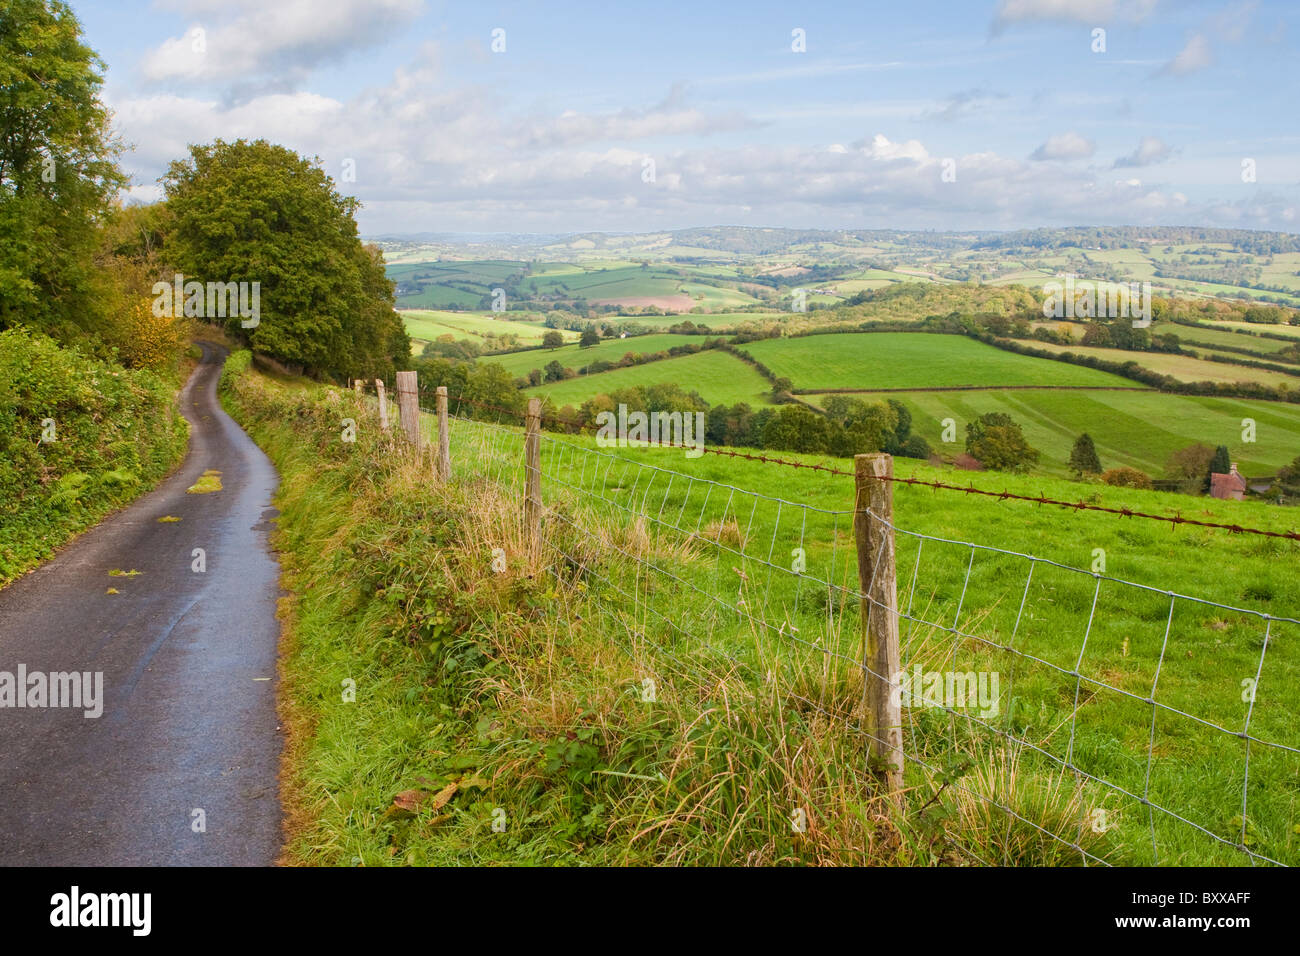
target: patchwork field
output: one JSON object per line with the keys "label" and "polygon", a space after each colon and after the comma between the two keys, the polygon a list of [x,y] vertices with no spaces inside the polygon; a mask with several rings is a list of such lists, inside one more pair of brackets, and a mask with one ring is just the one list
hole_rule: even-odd
{"label": "patchwork field", "polygon": [[[849,333],[764,340],[739,346],[778,376],[789,378],[804,400],[821,408],[833,389],[862,389],[867,400],[903,400],[915,418],[914,428],[940,453],[955,453],[963,447],[966,423],[987,412],[1006,412],[1022,425],[1027,440],[1043,454],[1037,470],[1048,475],[1069,475],[1068,460],[1074,440],[1085,431],[1093,437],[1104,467],[1130,466],[1162,478],[1170,454],[1195,442],[1226,446],[1245,475],[1268,477],[1300,455],[1300,405],[1252,400],[1172,395],[1143,387],[1128,379],[1084,367],[1008,352],[962,336],[915,333]],[[576,405],[593,395],[626,386],[671,383],[698,390],[711,404],[744,401],[756,407],[768,404],[770,386],[755,370],[723,352],[709,352],[576,378],[530,390],[560,405]],[[629,352],[653,352],[691,341],[696,337],[655,334],[580,349],[577,345],[488,357],[518,376],[555,360],[576,370],[597,359],[616,361]],[[1074,346],[1073,350],[1141,364],[1194,379],[1285,381],[1289,376],[1160,353],[1136,353]],[[941,437],[946,418],[956,423],[956,445],[946,447]],[[1255,442],[1243,442],[1243,418],[1256,422]],[[1204,330],[1210,335],[1252,342],[1263,341],[1220,330]]]}
{"label": "patchwork field", "polygon": [[[1073,441],[1085,431],[1093,438],[1104,469],[1128,465],[1160,478],[1171,453],[1196,442],[1226,446],[1244,475],[1269,476],[1300,454],[1300,406],[1275,402],[1174,395],[1151,390],[1117,391],[990,390],[986,391],[892,393],[887,397],[903,401],[914,415],[913,428],[943,454],[962,450],[966,424],[988,411],[1009,413],[1022,427],[1027,441],[1043,454],[1038,468],[1047,474],[1065,475]],[[943,421],[950,418],[956,423],[956,444],[946,445],[942,442]],[[1242,442],[1244,418],[1256,421],[1256,442]],[[820,406],[827,395],[807,395],[803,398]]]}
{"label": "patchwork field", "polygon": [[408,263],[389,265],[386,272],[396,285],[398,307],[408,308],[432,308],[473,309],[489,306],[493,288],[503,287],[511,277],[522,272],[523,263],[501,260],[472,260]]}
{"label": "patchwork field", "polygon": [[777,376],[790,378],[798,389],[812,390],[842,388],[895,388],[1014,385],[1133,387],[1136,383],[1101,371],[1010,353],[962,336],[904,333],[850,333],[763,340],[740,347],[766,366]]}
{"label": "patchwork field", "polygon": [[1217,382],[1253,382],[1271,386],[1285,384],[1289,387],[1300,385],[1300,379],[1284,373],[1208,361],[1177,354],[1127,351],[1119,349],[1090,347],[1078,345],[1063,346],[1042,342],[1033,342],[1033,347],[1054,353],[1072,352],[1079,355],[1088,355],[1118,363],[1135,362],[1153,371],[1186,382],[1212,381]]}
{"label": "patchwork field", "polygon": [[558,361],[564,367],[581,369],[595,361],[618,361],[628,354],[648,354],[663,351],[675,346],[703,344],[705,337],[662,333],[608,340],[586,348],[575,344],[556,349],[541,349],[496,355],[484,356],[480,361],[500,364],[514,375],[522,375],[533,369],[544,369],[551,361]]}
{"label": "patchwork field", "polygon": [[696,390],[710,404],[747,403],[756,408],[767,404],[770,387],[760,374],[743,361],[725,352],[711,350],[705,352],[577,378],[529,389],[527,394],[547,399],[558,406],[578,405],[592,396],[625,387],[669,383],[676,384],[686,391]]}
{"label": "patchwork field", "polygon": [[[1216,328],[1240,330],[1251,332],[1266,332],[1273,334],[1285,335],[1290,338],[1300,339],[1300,326],[1294,325],[1262,325],[1246,322],[1216,321],[1205,323]],[[1249,342],[1260,340],[1260,336],[1243,337]],[[1267,338],[1262,341],[1269,341]]]}
{"label": "patchwork field", "polygon": [[[544,335],[551,330],[539,322],[529,322],[506,318],[498,318],[493,312],[454,312],[434,310],[405,310],[401,314],[408,333],[419,345],[449,334],[458,339],[481,341],[490,336],[516,335],[522,345],[540,344]],[[567,330],[560,330],[567,341],[576,341],[580,333]],[[418,354],[420,348],[416,347],[412,350]]]}
{"label": "patchwork field", "polygon": [[387,274],[395,282],[398,307],[422,308],[479,309],[489,307],[494,291],[499,289],[510,307],[576,304],[611,305],[635,308],[655,307],[674,312],[686,312],[698,306],[707,310],[751,306],[760,302],[731,265],[685,267],[672,263],[611,259],[587,258],[570,262],[536,262],[521,260],[443,260],[389,264]]}

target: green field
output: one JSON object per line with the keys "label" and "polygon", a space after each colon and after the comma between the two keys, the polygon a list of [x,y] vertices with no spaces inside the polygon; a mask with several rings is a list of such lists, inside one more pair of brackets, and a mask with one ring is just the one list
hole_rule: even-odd
{"label": "green field", "polygon": [[[457,339],[481,341],[490,336],[516,335],[521,344],[540,344],[544,335],[550,330],[539,322],[529,322],[497,317],[491,312],[453,312],[433,310],[406,310],[401,313],[408,334],[420,343],[431,341],[445,335],[452,335]],[[580,333],[560,329],[567,341],[576,341]],[[420,348],[412,348],[417,355]],[[504,316],[511,313],[500,313]]]}
{"label": "green field", "polygon": [[1152,334],[1172,334],[1178,337],[1182,346],[1195,348],[1202,346],[1213,348],[1217,346],[1245,349],[1262,353],[1273,353],[1288,347],[1288,342],[1275,339],[1241,334],[1210,326],[1194,327],[1172,323],[1157,323],[1151,327]]}
{"label": "green field", "polygon": [[[633,263],[589,261],[581,264],[551,264],[522,280],[519,286],[519,294],[529,300],[581,298],[592,304],[626,304],[632,306],[653,305],[683,311],[695,306],[711,309],[751,305],[758,300],[734,286],[734,269],[717,272],[695,269],[690,271],[665,264],[652,264],[646,267]],[[691,276],[702,274],[727,284],[721,285],[691,281]]]}
{"label": "green field", "polygon": [[1250,382],[1273,386],[1281,384],[1294,388],[1300,380],[1285,373],[1208,361],[1177,354],[1150,352],[1136,352],[1117,349],[1076,345],[1062,346],[1044,342],[1033,342],[1032,347],[1055,353],[1071,352],[1077,355],[1091,356],[1117,363],[1134,362],[1156,373],[1172,376],[1182,382]]}
{"label": "green field", "polygon": [[387,274],[396,284],[398,306],[405,308],[481,309],[496,289],[501,289],[511,307],[561,305],[584,299],[589,305],[608,304],[635,307],[653,306],[682,313],[698,306],[707,309],[739,308],[758,304],[760,300],[742,288],[744,278],[730,265],[705,266],[611,258],[584,258],[579,261],[537,262],[510,259],[402,261],[387,266]]}
{"label": "green field", "polygon": [[386,269],[387,275],[397,284],[397,305],[404,308],[438,308],[471,309],[481,306],[485,297],[491,297],[493,288],[502,288],[509,278],[522,273],[525,263],[505,260],[468,260],[407,263],[389,265]]}
{"label": "green field", "polygon": [[679,279],[656,271],[644,270],[633,266],[567,272],[551,271],[527,278],[520,284],[523,291],[542,296],[582,297],[592,301],[630,297],[647,297],[672,295],[678,292]]}
{"label": "green field", "polygon": [[776,376],[790,378],[797,389],[886,388],[1020,385],[1133,386],[1134,382],[1100,371],[1007,352],[963,336],[905,333],[850,333],[763,340],[740,347],[770,369]]}
{"label": "green field", "polygon": [[744,362],[725,352],[711,350],[705,352],[577,378],[528,390],[528,394],[547,399],[557,406],[578,405],[592,396],[621,388],[666,383],[678,384],[685,391],[697,391],[710,405],[747,403],[756,408],[767,404],[770,387],[760,374]]}
{"label": "green field", "polygon": [[703,336],[656,333],[640,336],[630,336],[625,339],[607,339],[596,345],[584,348],[574,343],[557,349],[538,349],[520,352],[484,356],[480,361],[500,364],[514,375],[524,375],[531,369],[543,369],[552,361],[559,361],[562,366],[580,369],[597,360],[616,362],[629,353],[648,354],[664,351],[672,347],[687,345],[701,345],[707,338]]}
{"label": "green field", "polygon": [[[913,413],[913,429],[927,439],[938,452],[951,454],[963,450],[966,424],[986,412],[1005,412],[1021,425],[1027,441],[1042,453],[1038,468],[1048,474],[1068,475],[1067,464],[1074,440],[1085,431],[1093,437],[1103,468],[1130,466],[1161,478],[1170,454],[1195,442],[1226,446],[1243,473],[1250,477],[1269,476],[1300,455],[1300,405],[1237,399],[1173,395],[1152,390],[1067,392],[1049,390],[991,391],[891,393],[888,397],[903,401]],[[946,445],[942,442],[943,420],[952,418],[956,425],[956,444]],[[1243,442],[1242,420],[1250,417],[1256,422],[1255,443]],[[803,398],[821,405],[827,396],[808,395]]]}
{"label": "green field", "polygon": [[[300,639],[284,662],[294,703],[313,720],[288,727],[297,740],[291,792],[305,805],[289,852],[299,860],[331,863],[540,862],[770,862],[1079,865],[1078,844],[1108,864],[1251,865],[1242,848],[1286,864],[1300,863],[1300,710],[1290,690],[1300,679],[1297,542],[904,485],[891,486],[902,667],[999,675],[995,711],[904,704],[901,746],[907,754],[901,820],[866,817],[902,837],[887,846],[855,838],[875,796],[863,740],[860,622],[852,477],[666,448],[597,448],[591,436],[541,435],[541,543],[534,558],[518,534],[522,429],[453,419],[450,481],[430,481],[425,465],[402,464],[364,427],[360,449],[341,451],[333,435],[340,408],[371,424],[363,399],[310,383],[290,394],[264,379],[226,396],[284,473],[282,539],[311,594],[286,609]],[[1170,496],[1036,476],[974,474],[897,459],[896,475],[1167,515]],[[1293,512],[1254,502],[1197,501],[1194,518],[1280,531],[1291,527]],[[450,777],[446,810],[396,829],[383,808],[414,785],[440,789]],[[366,722],[338,709],[336,687],[350,673],[366,678]],[[502,840],[485,823],[493,807],[537,825],[518,840]],[[790,807],[809,805],[825,843],[790,838]],[[591,739],[580,778],[565,761],[537,757]],[[572,826],[597,802],[602,808],[575,846]],[[504,575],[486,569],[491,547],[508,556]],[[459,644],[447,624],[474,629]],[[640,695],[650,677],[658,697]]]}
{"label": "green field", "polygon": [[601,321],[614,323],[627,322],[651,327],[666,328],[687,321],[699,326],[715,329],[731,329],[750,322],[764,323],[781,320],[788,317],[790,313],[772,312],[729,312],[713,314],[689,313],[677,313],[665,315],[639,314],[621,317],[617,315],[602,316]]}
{"label": "green field", "polygon": [[[1254,332],[1264,332],[1286,336],[1290,338],[1300,339],[1300,325],[1284,325],[1260,324],[1245,322],[1218,321],[1214,322],[1207,322],[1206,325],[1224,329],[1233,329]],[[1246,342],[1265,341],[1271,341],[1260,336],[1241,336]]]}

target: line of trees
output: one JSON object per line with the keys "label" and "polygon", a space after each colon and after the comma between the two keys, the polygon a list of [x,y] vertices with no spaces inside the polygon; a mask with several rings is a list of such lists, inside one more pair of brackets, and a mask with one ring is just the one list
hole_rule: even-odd
{"label": "line of trees", "polygon": [[927,459],[932,451],[923,437],[912,432],[912,419],[907,407],[897,401],[868,403],[860,399],[836,395],[828,403],[825,415],[798,404],[755,409],[747,403],[709,405],[696,391],[683,389],[680,385],[668,383],[648,386],[631,386],[592,396],[577,408],[570,406],[548,410],[551,417],[595,427],[600,412],[615,412],[620,404],[642,412],[700,412],[706,415],[705,441],[711,445],[743,447],[847,457],[862,453],[884,451],[899,456]]}

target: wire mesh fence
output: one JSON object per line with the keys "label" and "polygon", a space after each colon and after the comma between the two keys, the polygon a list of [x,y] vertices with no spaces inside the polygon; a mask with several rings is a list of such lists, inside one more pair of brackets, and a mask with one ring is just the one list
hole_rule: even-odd
{"label": "wire mesh fence", "polygon": [[[600,447],[589,436],[541,431],[536,465],[544,508],[540,524],[547,569],[560,584],[581,589],[602,617],[602,632],[702,687],[724,672],[772,689],[798,714],[834,722],[844,735],[874,737],[863,710],[868,682],[886,681],[901,705],[906,817],[918,819],[958,800],[971,840],[956,839],[970,858],[982,863],[1069,862],[1088,864],[1291,864],[1300,858],[1300,738],[1297,732],[1300,621],[1083,570],[1021,550],[921,533],[883,516],[896,557],[900,666],[896,674],[875,674],[865,653],[862,616],[871,599],[859,576],[853,486],[839,474],[794,474],[780,496],[730,484],[724,463],[684,460],[680,448]],[[522,415],[451,397],[451,480],[487,483],[524,497],[527,469]],[[800,486],[812,480],[843,484],[843,509],[811,505]],[[880,786],[865,758],[860,771],[864,792]],[[432,440],[437,426],[425,415],[424,431]]]}

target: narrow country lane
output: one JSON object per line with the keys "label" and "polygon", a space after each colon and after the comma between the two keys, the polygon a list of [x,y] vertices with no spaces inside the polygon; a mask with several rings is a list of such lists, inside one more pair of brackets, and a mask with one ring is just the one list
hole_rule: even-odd
{"label": "narrow country lane", "polygon": [[[268,865],[276,859],[282,842],[277,773],[282,744],[276,714],[278,564],[267,543],[278,476],[270,460],[220,407],[215,392],[226,350],[203,343],[203,357],[179,399],[191,426],[190,449],[182,467],[158,487],[84,535],[36,571],[0,591],[0,673],[103,672],[103,714],[96,719],[77,709],[0,707],[0,865]],[[220,491],[186,493],[207,471],[219,471]],[[111,576],[113,570],[140,574]]]}

